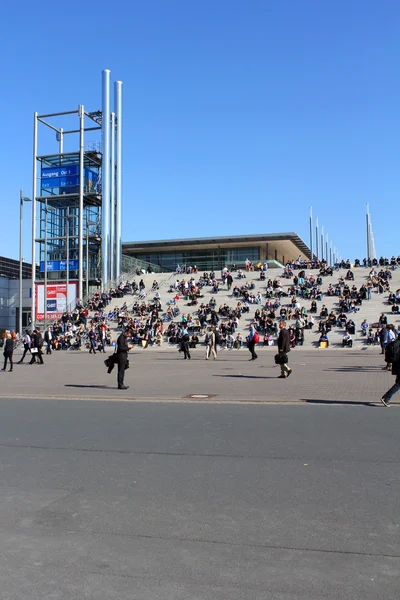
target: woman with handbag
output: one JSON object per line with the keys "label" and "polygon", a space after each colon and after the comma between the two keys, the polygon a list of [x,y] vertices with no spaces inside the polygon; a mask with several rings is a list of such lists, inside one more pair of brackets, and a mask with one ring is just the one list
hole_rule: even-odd
{"label": "woman with handbag", "polygon": [[1,371],[6,371],[7,361],[11,362],[10,363],[10,367],[9,372],[13,372],[13,363],[12,356],[13,358],[14,341],[9,331],[6,331],[4,335],[4,343],[3,347],[4,349],[3,353],[4,359],[4,365]]}
{"label": "woman with handbag", "polygon": [[31,337],[32,342],[31,351],[32,358],[29,364],[32,364],[36,362],[36,357],[38,360],[38,364],[44,364],[42,356],[43,339],[39,330],[35,329],[32,334],[32,339]]}
{"label": "woman with handbag", "polygon": [[289,377],[293,370],[288,367],[288,357],[287,355],[290,350],[290,336],[288,331],[286,328],[286,322],[282,320],[279,324],[278,349],[278,353],[275,358],[275,361],[280,365],[281,371],[279,378],[284,378]]}

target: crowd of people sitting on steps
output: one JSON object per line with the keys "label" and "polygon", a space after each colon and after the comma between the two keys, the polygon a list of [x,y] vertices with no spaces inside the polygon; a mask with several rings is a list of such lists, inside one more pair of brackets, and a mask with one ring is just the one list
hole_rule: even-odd
{"label": "crowd of people sitting on steps", "polygon": [[[189,336],[188,345],[193,348],[200,344],[207,344],[210,327],[214,328],[216,340],[220,348],[241,349],[248,341],[247,332],[238,331],[243,316],[250,312],[250,305],[256,305],[253,321],[260,338],[259,344],[267,346],[275,345],[280,321],[287,321],[291,348],[304,344],[306,332],[315,328],[317,318],[319,338],[316,344],[325,347],[329,346],[329,335],[334,327],[343,330],[342,346],[352,346],[354,333],[360,330],[367,344],[384,344],[391,327],[384,314],[378,322],[369,324],[364,320],[357,329],[355,318],[363,303],[371,299],[373,292],[388,295],[388,303],[394,316],[400,312],[400,290],[390,290],[392,273],[400,264],[400,258],[383,258],[372,260],[342,261],[331,267],[324,261],[304,261],[300,258],[285,265],[281,277],[273,277],[267,262],[254,264],[247,259],[243,268],[225,266],[218,274],[212,270],[199,274],[197,266],[178,267],[176,281],[169,286],[170,299],[162,307],[159,286],[156,278],[148,290],[142,278],[138,281],[121,282],[119,286],[103,292],[97,292],[84,303],[78,300],[75,308],[47,327],[45,335],[50,336],[47,353],[52,351],[87,348],[93,353],[111,346],[118,332],[129,328],[133,334],[129,342],[146,348],[150,345],[160,346],[165,343],[181,345],[183,337]],[[363,267],[368,268],[366,282],[358,287],[354,284],[354,270]],[[337,309],[328,311],[323,301],[325,296],[337,298]],[[216,299],[222,288],[232,301],[218,303]],[[329,282],[325,290],[326,278],[331,279],[338,269],[345,270],[337,280]],[[110,310],[108,306],[113,299],[121,299],[121,305]],[[189,309],[181,313],[184,301]],[[289,286],[282,282],[288,278],[292,280]],[[257,278],[262,282],[262,287],[255,285]],[[28,331],[25,335],[24,344],[31,335]],[[397,328],[393,326],[393,332],[397,336]]]}

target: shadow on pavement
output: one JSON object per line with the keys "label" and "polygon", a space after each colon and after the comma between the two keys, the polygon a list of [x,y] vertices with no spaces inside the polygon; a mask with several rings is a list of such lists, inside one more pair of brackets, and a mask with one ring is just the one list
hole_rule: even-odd
{"label": "shadow on pavement", "polygon": [[377,407],[379,404],[371,402],[353,401],[328,400],[310,399],[300,399],[299,401],[301,402],[320,405],[340,405],[344,406],[349,405],[360,405],[370,407]]}
{"label": "shadow on pavement", "polygon": [[116,388],[112,386],[100,385],[94,385],[76,384],[65,384],[65,387],[80,388],[86,388],[105,389],[114,389]]}
{"label": "shadow on pavement", "polygon": [[379,366],[342,366],[340,367],[334,368],[334,367],[326,369],[322,370],[326,372],[332,371],[343,372],[377,372],[384,371],[383,367]]}
{"label": "shadow on pavement", "polygon": [[231,378],[255,379],[275,379],[278,377],[272,376],[266,376],[246,375],[235,374],[233,375],[222,375],[216,374],[218,375],[213,375],[214,377]]}

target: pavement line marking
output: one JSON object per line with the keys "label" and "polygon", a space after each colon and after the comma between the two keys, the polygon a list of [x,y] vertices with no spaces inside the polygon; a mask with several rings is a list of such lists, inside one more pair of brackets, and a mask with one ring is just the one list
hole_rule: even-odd
{"label": "pavement line marking", "polygon": [[[224,400],[212,398],[204,399],[173,397],[175,398],[135,397],[87,396],[83,397],[75,396],[34,395],[10,394],[0,394],[0,399],[17,400],[58,400],[63,401],[67,400],[76,401],[126,402],[141,403],[139,402],[167,403],[204,404],[246,404],[261,405],[259,404],[318,406],[327,407],[347,406],[356,407],[364,407],[369,404],[374,405],[379,405],[379,401],[366,401],[355,404],[350,401],[328,401],[324,403],[310,401],[287,399],[270,400],[268,399],[228,399]],[[392,403],[393,406],[400,403]]]}

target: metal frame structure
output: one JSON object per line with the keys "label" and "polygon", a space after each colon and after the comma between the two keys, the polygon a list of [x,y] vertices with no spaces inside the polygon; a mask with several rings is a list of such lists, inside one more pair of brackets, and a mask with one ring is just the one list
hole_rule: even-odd
{"label": "metal frame structure", "polygon": [[[78,282],[78,298],[83,298],[84,292],[88,294],[91,288],[105,288],[111,279],[118,278],[121,273],[122,135],[122,82],[115,82],[115,111],[111,113],[110,70],[104,70],[102,74],[102,111],[87,112],[82,104],[75,110],[46,114],[34,113],[33,150],[32,217],[32,324],[36,322],[36,282],[44,283],[44,322],[47,318],[47,288],[49,280],[53,283]],[[56,152],[52,154],[38,154],[40,125],[55,132],[57,145]],[[85,133],[91,131],[102,131],[102,149],[85,149]],[[78,138],[77,149],[72,152],[64,152],[64,138],[67,134]],[[59,127],[54,124],[54,119],[58,122],[66,117],[79,119],[76,128]],[[60,261],[59,269],[54,271],[49,268]],[[39,278],[36,272],[37,260],[41,266]],[[67,286],[67,309],[71,308],[69,304]],[[61,270],[61,262],[65,268]]]}

